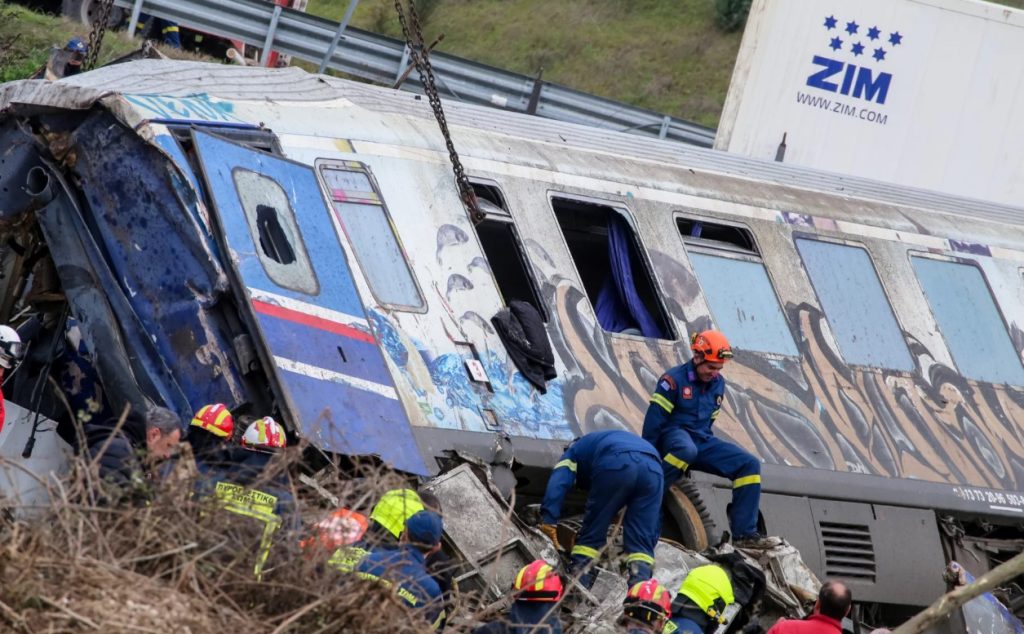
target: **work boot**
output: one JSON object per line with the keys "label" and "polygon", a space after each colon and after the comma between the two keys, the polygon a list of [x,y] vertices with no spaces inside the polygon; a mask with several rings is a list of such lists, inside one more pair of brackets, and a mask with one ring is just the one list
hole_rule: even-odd
{"label": "work boot", "polygon": [[627,568],[628,574],[627,587],[632,588],[635,584],[643,582],[652,578],[653,574],[652,566],[645,562],[635,561],[628,563]]}
{"label": "work boot", "polygon": [[736,548],[752,550],[767,550],[782,545],[782,540],[778,537],[761,535],[760,533],[755,533],[750,535],[739,537],[733,540],[733,546]]}
{"label": "work boot", "polygon": [[576,577],[581,585],[589,591],[596,581],[597,574],[597,570],[594,559],[579,555],[575,555],[570,558],[569,571],[570,575]]}

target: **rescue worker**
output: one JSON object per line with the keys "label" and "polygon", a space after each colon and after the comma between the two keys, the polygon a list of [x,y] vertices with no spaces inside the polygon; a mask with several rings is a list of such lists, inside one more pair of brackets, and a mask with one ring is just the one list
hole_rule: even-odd
{"label": "rescue worker", "polygon": [[403,603],[421,614],[432,629],[438,629],[445,616],[441,589],[426,569],[425,559],[429,554],[440,550],[443,531],[443,522],[440,516],[430,511],[422,510],[408,519],[397,548],[380,547],[374,549],[357,564],[355,572],[360,578],[376,582],[392,590]]}
{"label": "rescue worker", "polygon": [[63,70],[63,76],[66,77],[76,75],[81,73],[83,63],[88,53],[88,44],[81,39],[76,37],[69,40],[63,50],[69,54],[68,58]]}
{"label": "rescue worker", "polygon": [[732,584],[725,570],[718,565],[711,564],[697,567],[690,571],[683,581],[678,593],[672,603],[670,620],[664,629],[665,634],[702,634],[725,622],[724,614],[726,607],[735,601]]}
{"label": "rescue worker", "polygon": [[725,389],[725,380],[719,373],[733,355],[729,342],[720,331],[706,330],[693,336],[691,341],[692,361],[670,369],[659,378],[644,420],[642,436],[656,447],[663,460],[666,487],[670,486],[689,469],[707,472],[733,480],[733,498],[728,518],[736,546],[763,547],[765,539],[758,532],[758,515],[761,486],[760,461],[744,449],[713,436],[712,426],[721,410]]}
{"label": "rescue worker", "polygon": [[852,593],[846,585],[837,581],[826,581],[822,586],[812,612],[807,618],[802,620],[788,619],[781,619],[768,630],[768,634],[842,634],[842,621],[850,612],[852,604]]}
{"label": "rescue worker", "polygon": [[370,552],[372,548],[379,546],[394,548],[398,543],[408,519],[425,508],[419,495],[414,489],[392,489],[384,493],[371,512],[369,525],[363,538],[359,542],[336,549],[327,563],[341,572],[351,572],[359,561]]}
{"label": "rescue worker", "polygon": [[570,556],[570,569],[584,587],[591,588],[596,578],[594,564],[606,542],[608,528],[618,512],[625,507],[623,544],[628,568],[629,586],[651,578],[654,564],[654,549],[660,534],[660,511],[664,477],[658,454],[650,443],[630,432],[615,430],[590,433],[574,441],[556,464],[548,483],[541,509],[541,529],[560,550],[556,526],[561,514],[563,501],[575,482],[582,489],[588,490],[584,519]]}
{"label": "rescue worker", "polygon": [[226,450],[233,436],[234,430],[234,420],[232,414],[224,404],[216,403],[201,407],[194,415],[190,424],[191,430],[186,439],[191,447],[198,471],[202,474],[207,474],[216,469],[223,469],[229,459]]}
{"label": "rescue worker", "polygon": [[363,539],[368,527],[368,520],[364,515],[346,508],[341,508],[331,512],[325,517],[312,526],[311,535],[300,541],[300,547],[307,558],[314,559],[331,554],[344,547],[355,545]]}
{"label": "rescue worker", "polygon": [[16,330],[7,325],[0,325],[0,430],[2,430],[5,422],[5,409],[3,400],[2,385],[6,371],[13,369],[18,362],[23,358],[24,352],[24,348],[21,339]]}
{"label": "rescue worker", "polygon": [[171,457],[181,439],[183,428],[177,415],[164,407],[151,407],[144,415],[131,411],[119,429],[115,420],[86,424],[85,429],[85,439],[90,461],[98,465],[100,479],[105,483],[113,485],[126,494],[144,498],[149,496],[148,483],[154,468],[158,463]]}
{"label": "rescue worker", "polygon": [[623,603],[623,613],[618,622],[619,625],[626,634],[660,634],[671,614],[672,593],[655,579],[651,579],[631,586]]}
{"label": "rescue worker", "polygon": [[144,13],[139,15],[138,32],[143,34],[148,39],[157,39],[164,44],[170,47],[179,49],[182,48],[179,27],[177,23],[161,18],[156,18]]}
{"label": "rescue worker", "polygon": [[536,560],[519,570],[514,580],[512,589],[515,599],[508,611],[501,619],[475,628],[472,634],[529,634],[534,632],[548,634],[562,634],[562,627],[558,614],[558,603],[561,599],[564,591],[561,578],[551,565],[542,560]]}
{"label": "rescue worker", "polygon": [[237,465],[217,476],[212,484],[211,496],[217,506],[232,513],[259,521],[261,533],[253,573],[260,581],[271,550],[274,534],[284,526],[291,530],[297,529],[298,525],[293,499],[288,486],[281,478],[275,478],[265,483],[260,479],[273,453],[286,447],[286,438],[283,428],[272,418],[268,416],[250,423],[242,438],[242,447],[245,454]]}

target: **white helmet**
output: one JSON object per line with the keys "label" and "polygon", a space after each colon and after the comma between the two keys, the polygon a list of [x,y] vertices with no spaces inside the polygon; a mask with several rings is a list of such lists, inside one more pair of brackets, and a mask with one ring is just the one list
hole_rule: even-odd
{"label": "white helmet", "polygon": [[24,351],[24,346],[16,330],[6,325],[0,325],[0,367],[7,369],[11,369],[15,363],[22,358]]}
{"label": "white helmet", "polygon": [[250,424],[244,433],[241,443],[243,447],[259,449],[277,449],[286,447],[286,439],[284,429],[272,417],[266,416]]}

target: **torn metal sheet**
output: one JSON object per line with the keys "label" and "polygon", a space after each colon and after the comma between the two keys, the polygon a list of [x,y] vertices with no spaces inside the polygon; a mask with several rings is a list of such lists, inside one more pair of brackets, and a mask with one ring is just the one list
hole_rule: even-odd
{"label": "torn metal sheet", "polygon": [[816,598],[822,584],[816,576],[804,563],[799,551],[783,539],[780,544],[769,549],[738,549],[749,561],[759,567],[765,573],[767,582],[766,595],[781,607],[791,617],[801,618],[807,614],[804,606],[809,598]]}
{"label": "torn metal sheet", "polygon": [[[966,631],[970,634],[1024,634],[1024,624],[1011,613],[1009,609],[991,593],[985,593],[964,604],[961,609],[963,614]],[[975,577],[957,562],[953,561],[948,565],[944,576],[955,586],[967,585],[975,581]]]}

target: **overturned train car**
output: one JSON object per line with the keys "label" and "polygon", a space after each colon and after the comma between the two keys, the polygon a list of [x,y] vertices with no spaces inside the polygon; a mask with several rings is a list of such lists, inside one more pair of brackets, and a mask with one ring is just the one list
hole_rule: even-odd
{"label": "overturned train car", "polygon": [[[1023,211],[455,103],[447,108],[454,139],[485,214],[474,224],[460,203],[444,143],[428,106],[420,97],[289,69],[273,70],[142,60],[55,82],[16,82],[0,87],[0,221],[3,233],[0,320],[17,323],[32,343],[29,358],[3,389],[15,411],[0,434],[4,457],[18,459],[33,436],[38,470],[53,468],[49,455],[75,443],[73,419],[161,402],[186,416],[205,403],[222,401],[238,412],[279,416],[294,433],[329,454],[376,457],[402,471],[427,475],[457,452],[489,461],[525,501],[540,491],[565,442],[601,427],[639,430],[657,376],[688,357],[687,334],[714,325],[727,333],[737,350],[717,431],[763,459],[762,519],[766,532],[786,537],[820,575],[845,579],[878,614],[926,604],[944,590],[940,571],[953,558],[977,573],[1024,545],[1024,290]],[[554,349],[555,378],[524,377],[497,335],[490,318],[514,299],[534,305]],[[700,476],[669,504],[677,535],[697,546],[715,538],[725,523],[730,483]]]}

